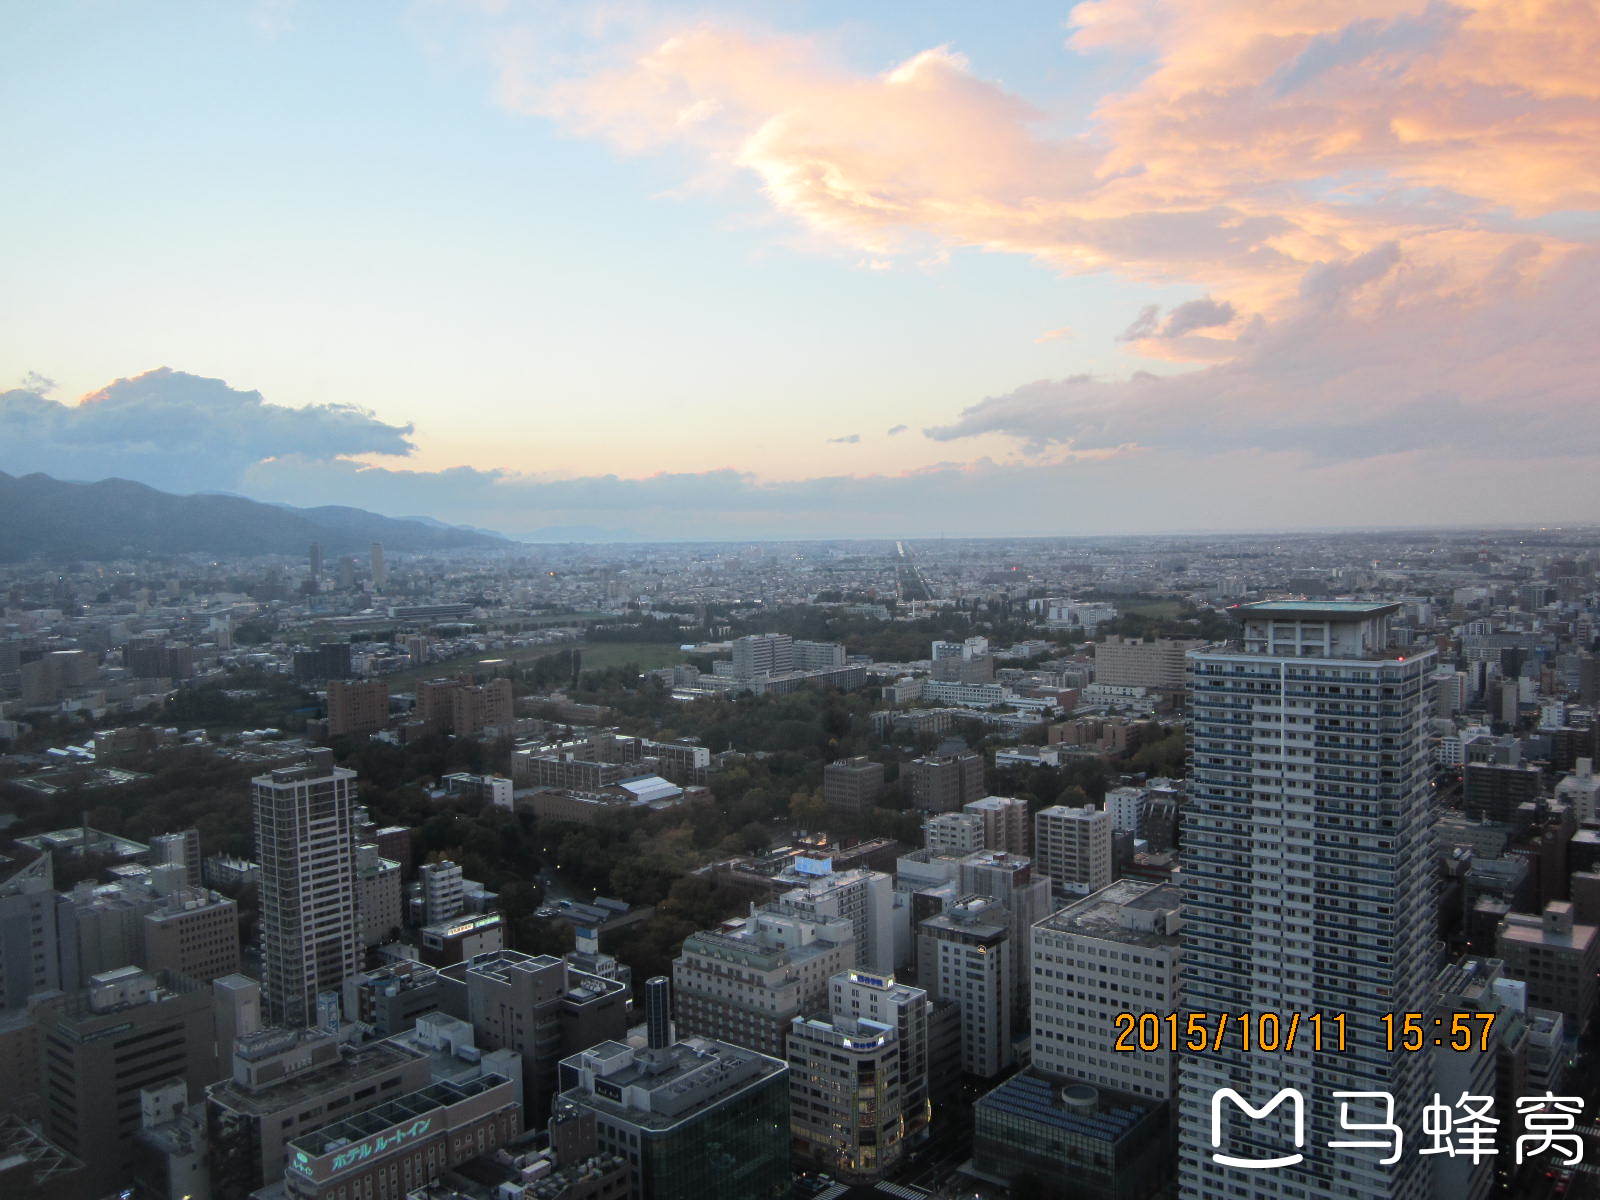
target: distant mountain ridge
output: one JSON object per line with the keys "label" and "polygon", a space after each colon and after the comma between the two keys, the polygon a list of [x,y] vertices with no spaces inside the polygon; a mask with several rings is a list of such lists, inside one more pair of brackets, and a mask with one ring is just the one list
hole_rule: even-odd
{"label": "distant mountain ridge", "polygon": [[19,477],[0,472],[0,562],[118,559],[193,553],[245,556],[263,554],[305,555],[311,542],[320,542],[330,563],[340,555],[367,552],[372,542],[381,541],[387,551],[415,552],[513,545],[508,540],[479,531],[416,520],[389,518],[360,509],[338,506],[295,508],[220,494],[174,495],[135,482],[114,478],[92,483],[67,482],[37,473]]}

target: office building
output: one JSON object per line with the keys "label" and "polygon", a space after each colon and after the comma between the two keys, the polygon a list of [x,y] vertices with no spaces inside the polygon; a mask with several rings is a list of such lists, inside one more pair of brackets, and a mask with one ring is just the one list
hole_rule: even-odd
{"label": "office building", "polygon": [[188,1090],[180,1079],[142,1089],[139,1097],[140,1121],[134,1144],[131,1181],[135,1194],[155,1200],[182,1200],[210,1196],[210,1178],[203,1109],[189,1104]]}
{"label": "office building", "polygon": [[1015,948],[1010,937],[1011,916],[1002,904],[985,896],[961,899],[918,924],[917,983],[934,1000],[952,1000],[960,1009],[962,1071],[985,1078],[995,1075],[1014,1062],[1013,1040],[1016,982]]}
{"label": "office building", "polygon": [[383,547],[381,542],[372,542],[370,548],[369,564],[373,590],[380,593],[385,590],[388,580],[388,576]]}
{"label": "office building", "polygon": [[243,1200],[259,1188],[284,1181],[288,1143],[300,1135],[320,1129],[339,1117],[353,1116],[391,1099],[426,1088],[431,1076],[427,1054],[390,1040],[358,1044],[342,1041],[325,1029],[267,1029],[239,1038],[232,1057],[232,1076],[206,1089],[207,1123],[213,1200]]}
{"label": "office building", "polygon": [[909,762],[904,769],[909,785],[911,807],[920,812],[947,812],[959,809],[968,802],[984,798],[986,789],[983,755],[971,751],[948,755],[920,757]]}
{"label": "office building", "polygon": [[1152,641],[1133,640],[1114,635],[1095,645],[1095,683],[1106,685],[1178,692],[1187,685],[1187,653],[1206,644],[1199,639],[1159,639]]}
{"label": "office building", "polygon": [[504,946],[504,920],[498,912],[483,913],[462,913],[455,917],[420,927],[417,934],[418,957],[428,965],[440,968],[462,963],[483,955],[500,951]]}
{"label": "office building", "polygon": [[84,1162],[92,1188],[83,1194],[102,1196],[122,1188],[131,1176],[140,1121],[140,1089],[179,1079],[193,1101],[218,1072],[213,1043],[211,995],[209,988],[167,973],[156,977],[134,966],[93,976],[86,989],[51,999],[36,1008],[47,1132],[51,1140]]}
{"label": "office building", "polygon": [[1026,799],[1008,797],[988,796],[963,804],[962,812],[980,817],[984,824],[984,849],[1001,850],[1014,854],[1032,856],[1032,825]]}
{"label": "office building", "polygon": [[84,987],[91,976],[134,965],[154,971],[170,970],[202,983],[238,971],[240,948],[238,913],[236,902],[206,888],[186,888],[187,868],[181,863],[167,863],[102,886],[83,881],[58,900],[57,914],[62,986],[69,990]]}
{"label": "office building", "polygon": [[896,982],[893,976],[851,970],[831,979],[827,1015],[793,1020],[788,1039],[791,1122],[795,1155],[847,1180],[862,1181],[878,1178],[897,1165],[925,1131],[931,1112],[928,1090],[928,999],[924,990]]}
{"label": "office building", "polygon": [[[1193,754],[1184,829],[1183,1009],[1206,1013],[1345,1013],[1349,1032],[1344,1053],[1318,1055],[1306,1041],[1276,1052],[1245,1051],[1239,1041],[1225,1039],[1179,1058],[1180,1196],[1187,1200],[1233,1195],[1242,1186],[1254,1197],[1305,1200],[1418,1200],[1429,1192],[1429,1162],[1410,1152],[1389,1164],[1368,1150],[1328,1146],[1349,1139],[1339,1131],[1337,1091],[1391,1094],[1408,1143],[1415,1144],[1430,1082],[1427,1055],[1389,1052],[1382,1043],[1384,1014],[1427,1011],[1442,958],[1436,943],[1426,726],[1433,649],[1392,648],[1388,623],[1398,604],[1274,601],[1240,607],[1241,635],[1238,645],[1192,653]],[[1213,1099],[1225,1087],[1261,1106],[1289,1087],[1305,1097],[1299,1114],[1288,1100],[1257,1119],[1222,1103],[1218,1142],[1212,1141]],[[1276,1170],[1245,1170],[1217,1161],[1216,1154],[1252,1160],[1299,1153],[1304,1159]],[[1298,1115],[1305,1118],[1301,1146],[1295,1136]]]}
{"label": "office building", "polygon": [[202,871],[203,859],[198,829],[191,828],[180,832],[158,835],[151,838],[148,862],[152,868],[165,865],[181,865],[185,871],[185,884],[191,888],[199,888],[203,885]]}
{"label": "office building", "polygon": [[795,670],[793,639],[786,634],[759,634],[736,638],[732,644],[732,669],[735,678],[746,681],[765,676],[783,675]]}
{"label": "office building", "polygon": [[[1445,1097],[1493,1096],[1496,1111],[1514,1113],[1516,1098],[1536,1093],[1529,1076],[1530,1019],[1526,985],[1507,976],[1501,960],[1468,957],[1446,966],[1436,986],[1437,1002],[1432,1012],[1423,1015],[1429,1029],[1439,1028],[1444,1046],[1430,1047],[1434,1092]],[[1434,1196],[1464,1200],[1484,1200],[1494,1189],[1497,1161],[1491,1156],[1474,1163],[1471,1157],[1441,1156],[1434,1166]],[[1492,1017],[1487,1026],[1474,1019],[1467,1022],[1475,1044],[1465,1051],[1448,1046],[1448,1038],[1454,1035],[1453,1017],[1458,1014]],[[1516,1135],[1521,1132],[1516,1121],[1503,1121],[1495,1141],[1501,1163],[1514,1156]]]}
{"label": "office building", "polygon": [[790,1090],[790,1124],[794,1155],[846,1181],[870,1181],[898,1165],[906,1152],[900,1071],[902,1049],[896,1029],[868,1018],[834,1013],[793,1019],[787,1041]]}
{"label": "office building", "polygon": [[576,1110],[593,1114],[600,1150],[624,1157],[630,1163],[630,1200],[704,1200],[711,1195],[736,1200],[787,1200],[791,1187],[788,1067],[784,1061],[738,1046],[699,1037],[664,1045],[654,1036],[648,1050],[614,1041],[600,1043],[562,1061],[558,1114]]}
{"label": "office building", "polygon": [[315,649],[297,649],[293,657],[293,669],[295,678],[303,681],[329,681],[347,679],[353,674],[352,646],[347,642],[328,642],[319,644]]}
{"label": "office building", "polygon": [[1104,799],[1104,808],[1111,816],[1114,833],[1137,837],[1142,834],[1145,803],[1145,793],[1141,787],[1119,787],[1108,790]]}
{"label": "office building", "polygon": [[826,1001],[828,980],[856,965],[856,940],[851,923],[844,919],[816,921],[793,915],[754,913],[739,928],[697,932],[686,938],[672,968],[677,1022],[681,1035],[714,1038],[782,1058],[791,1020],[821,1007]]}
{"label": "office building", "polygon": [[323,571],[324,561],[324,554],[322,545],[317,542],[312,542],[309,547],[308,556],[309,571],[312,579],[320,578]]}
{"label": "office building", "polygon": [[575,970],[562,960],[546,955],[532,956],[512,950],[497,950],[441,969],[442,1011],[472,1025],[479,1047],[488,1050],[512,1050],[522,1056],[523,1106],[529,1124],[542,1125],[549,1115],[549,1101],[557,1086],[557,1064],[562,1057],[599,1042],[625,1037],[628,1026],[627,989],[619,982]]}
{"label": "office building", "polygon": [[1113,821],[1110,813],[1087,805],[1080,807],[1055,805],[1040,810],[1035,816],[1034,837],[1034,857],[1043,873],[1049,876],[1058,890],[1081,895],[1091,894],[1109,885],[1114,878]]}
{"label": "office building", "polygon": [[57,906],[51,853],[46,852],[18,865],[14,861],[0,864],[0,884],[0,1013],[23,1008],[31,995],[61,988],[57,924]]}
{"label": "office building", "polygon": [[342,1009],[345,1018],[368,1027],[376,1037],[389,1037],[410,1030],[420,1016],[440,1009],[444,1001],[444,989],[436,969],[414,960],[398,959],[369,971],[358,972],[344,982]]}
{"label": "office building", "polygon": [[317,993],[340,991],[344,980],[360,967],[361,945],[357,909],[358,895],[354,836],[355,771],[333,766],[332,751],[320,750],[296,765],[277,769],[252,780],[255,856],[259,865],[260,931],[264,1005],[268,1022],[294,1029],[315,1022]]}
{"label": "office building", "polygon": [[827,764],[823,774],[823,797],[831,816],[853,817],[862,815],[877,805],[884,792],[885,767],[863,755]]}
{"label": "office building", "polygon": [[1562,1013],[1569,1030],[1585,1030],[1594,1013],[1597,993],[1597,972],[1600,968],[1600,928],[1575,922],[1573,904],[1565,901],[1548,902],[1541,914],[1508,913],[1500,924],[1495,937],[1495,956],[1504,962],[1507,975],[1526,982],[1528,1005]]}
{"label": "office building", "polygon": [[205,888],[183,888],[156,898],[142,917],[142,953],[133,961],[153,973],[168,971],[204,984],[239,971],[241,946],[237,902]]}
{"label": "office building", "polygon": [[1165,1044],[1153,1051],[1132,1053],[1117,1048],[1120,1014],[1168,1016],[1178,1010],[1181,953],[1179,938],[1181,894],[1177,887],[1123,879],[1045,918],[1034,927],[1032,938],[1032,1065],[1040,1072],[1153,1099],[1168,1100],[1176,1090],[1177,1058]]}
{"label": "office building", "polygon": [[1468,817],[1495,822],[1510,822],[1516,820],[1518,807],[1535,801],[1541,796],[1542,782],[1540,769],[1533,764],[1517,762],[1469,762],[1463,768],[1462,810]]}
{"label": "office building", "polygon": [[793,669],[799,671],[816,671],[844,667],[846,660],[845,649],[843,644],[796,639],[791,642],[791,654]]}
{"label": "office building", "polygon": [[904,1138],[908,1146],[923,1141],[932,1115],[934,1006],[925,990],[896,980],[894,975],[852,969],[829,980],[829,1012],[867,1019],[895,1030],[901,1047],[900,1064],[901,1107],[904,1118]]}
{"label": "office building", "polygon": [[53,706],[63,699],[80,693],[94,683],[99,673],[99,665],[96,656],[84,650],[58,650],[48,652],[34,660],[21,663],[18,670],[21,702],[25,708]]}
{"label": "office building", "polygon": [[383,729],[387,725],[389,714],[389,691],[387,682],[382,680],[356,681],[334,679],[329,682],[327,691],[328,729],[330,737],[370,734]]}

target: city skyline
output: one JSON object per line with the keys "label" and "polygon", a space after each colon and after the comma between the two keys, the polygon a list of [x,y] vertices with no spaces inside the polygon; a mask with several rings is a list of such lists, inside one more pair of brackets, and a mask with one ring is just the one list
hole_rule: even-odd
{"label": "city skyline", "polygon": [[742,5],[301,5],[18,8],[7,145],[31,175],[0,203],[27,241],[11,254],[0,354],[0,470],[91,480],[117,474],[180,492],[222,490],[274,502],[345,504],[520,533],[551,528],[652,538],[1086,533],[1197,529],[1380,525],[1574,521],[1600,499],[1597,347],[1586,326],[1600,283],[1596,252],[1599,15],[1588,5],[1310,3],[1273,7],[1097,0],[1008,6],[1001,18],[961,6]]}

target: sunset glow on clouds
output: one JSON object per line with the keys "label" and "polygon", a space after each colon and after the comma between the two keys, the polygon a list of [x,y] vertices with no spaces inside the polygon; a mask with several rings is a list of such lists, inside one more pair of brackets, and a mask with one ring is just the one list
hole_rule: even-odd
{"label": "sunset glow on clouds", "polygon": [[1075,7],[1063,54],[1124,51],[1155,55],[1156,67],[1137,88],[1102,100],[1088,128],[1073,137],[1050,133],[1043,111],[974,72],[950,46],[932,47],[874,77],[848,73],[810,39],[705,23],[686,28],[587,76],[551,82],[521,79],[515,55],[503,62],[502,94],[513,104],[636,152],[683,144],[716,166],[750,171],[773,207],[816,233],[872,254],[924,253],[928,241],[1032,255],[1060,272],[1105,271],[1206,284],[1225,299],[1268,314],[1309,268],[1399,241],[1408,259],[1473,274],[1487,268],[1511,240],[1542,236],[1533,219],[1600,204],[1600,17],[1592,4],[1495,1],[1468,7],[1436,3],[1230,3],[1225,0],[1096,0]]}
{"label": "sunset glow on clouds", "polygon": [[[620,184],[662,208],[686,202],[730,210],[699,227],[708,263],[722,241],[766,242],[775,253],[818,260],[841,296],[905,275],[932,296],[976,254],[1010,259],[1058,282],[1075,306],[1044,306],[1015,329],[1015,362],[989,351],[977,365],[948,328],[929,339],[928,361],[981,367],[970,395],[931,402],[887,351],[862,401],[808,416],[809,395],[785,387],[782,370],[732,389],[744,407],[695,408],[695,379],[671,382],[692,398],[654,411],[637,400],[639,447],[616,443],[623,458],[699,421],[730,444],[805,443],[790,476],[746,466],[608,474],[603,464],[516,459],[433,472],[403,469],[413,445],[426,455],[432,401],[338,399],[377,410],[369,443],[242,459],[238,477],[261,495],[318,494],[416,511],[424,494],[441,514],[512,529],[591,517],[623,502],[641,507],[640,527],[657,534],[778,529],[764,515],[788,505],[820,533],[829,521],[945,527],[929,508],[962,495],[964,517],[987,529],[1039,496],[1068,507],[1111,481],[1150,491],[1144,510],[1102,515],[1151,528],[1212,465],[1250,460],[1252,475],[1231,474],[1192,525],[1245,523],[1263,491],[1293,487],[1306,503],[1274,510],[1283,521],[1316,521],[1315,503],[1349,497],[1358,521],[1516,519],[1517,507],[1442,485],[1449,477],[1522,479],[1530,517],[1582,516],[1600,495],[1600,356],[1592,330],[1600,289],[1600,5],[1587,1],[1088,0],[1054,15],[1051,70],[1009,84],[954,31],[866,67],[852,31],[784,8],[785,28],[731,15],[621,5],[576,9],[510,1],[486,6],[422,5],[428,41],[446,46],[531,139],[546,131],[620,154]],[[596,242],[592,272],[626,290],[637,261]],[[1121,79],[1090,102],[1040,80]],[[885,345],[924,312],[882,307]],[[51,415],[16,392],[0,426]],[[833,348],[796,323],[791,335],[822,362]],[[758,281],[768,263],[744,250],[735,271]],[[1555,481],[1520,465],[1542,457],[1564,463]],[[898,8],[886,4],[858,21],[892,27]],[[529,225],[550,224],[533,193],[525,210]],[[1351,491],[1366,478],[1388,478],[1391,490]]]}

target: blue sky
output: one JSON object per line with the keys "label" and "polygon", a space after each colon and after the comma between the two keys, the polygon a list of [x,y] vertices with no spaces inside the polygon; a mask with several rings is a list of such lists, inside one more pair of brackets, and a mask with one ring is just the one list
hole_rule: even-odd
{"label": "blue sky", "polygon": [[[1079,20],[1070,5],[772,3],[723,8],[628,5],[595,37],[578,28],[590,6],[440,3],[419,4],[6,3],[8,69],[0,80],[0,138],[15,174],[0,198],[8,245],[0,302],[0,388],[43,375],[63,404],[162,365],[260,394],[270,406],[354,405],[412,433],[406,457],[275,445],[233,487],[272,498],[363,502],[392,512],[413,485],[447,516],[510,529],[614,518],[604,507],[545,511],[539,482],[734,471],[750,485],[811,487],[806,535],[859,519],[816,492],[818,479],[881,479],[883,530],[929,520],[918,476],[944,464],[990,480],[967,519],[994,528],[1042,492],[1066,508],[1113,487],[1152,491],[1133,523],[1154,526],[1175,500],[1161,482],[1206,475],[1203,453],[1272,455],[1270,482],[1326,468],[1303,438],[1163,446],[1148,431],[1169,407],[1219,406],[1214,424],[1246,423],[1232,393],[1276,411],[1269,385],[1301,386],[1304,368],[1261,331],[1325,328],[1296,307],[1301,276],[1395,238],[1407,260],[1483,272],[1502,249],[1455,162],[1419,150],[1418,174],[1445,179],[1462,216],[1422,230],[1381,185],[1359,199],[1363,223],[1327,233],[1350,162],[1282,163],[1206,184],[1205,198],[1168,199],[1225,158],[1199,135],[1196,164],[1173,163],[1136,105],[1166,65],[1211,52],[1192,30],[1068,49]],[[665,71],[736,127],[684,138],[592,90],[564,111],[506,101],[507,47],[535,46],[511,71],[529,88],[640,76],[639,58],[682,33],[712,30],[754,62],[795,60],[785,40],[804,37],[815,52],[774,95],[694,59]],[[723,522],[742,532],[783,531],[730,493],[727,512],[630,499],[643,532],[694,537]],[[1211,294],[1240,314],[1221,337],[1119,341],[1147,305],[1161,314]],[[875,109],[885,72],[942,46],[960,57],[927,68],[928,122]],[[852,169],[847,211],[824,211],[773,182],[798,163]],[[1253,362],[1248,380],[1147,399],[1134,373],[1212,379]],[[1343,409],[1337,385],[1349,339],[1313,354],[1322,415]],[[1039,150],[1038,181],[1014,157],[995,167],[985,141],[1014,134]],[[495,473],[496,488],[452,495],[426,474],[455,467]],[[1587,247],[1591,218],[1554,242],[1540,269]],[[0,470],[57,466],[17,437]],[[859,155],[848,113],[897,139]],[[1594,214],[1567,196],[1538,196],[1525,214]],[[877,196],[892,201],[894,252],[877,250]],[[792,120],[806,136],[754,153],[766,131]],[[1242,492],[1217,509],[1217,524],[1236,525],[1252,499]],[[1345,19],[1334,10],[1302,39],[1336,38]],[[1075,175],[1081,156],[1106,154],[1093,188]],[[399,480],[351,473],[351,462],[415,473]],[[1178,219],[1218,245],[1190,255]],[[1134,102],[1115,122],[1089,114],[1121,96]],[[1131,202],[1104,180],[1151,180]],[[1106,386],[1086,412],[1075,376]],[[1267,230],[1248,246],[1232,231],[1253,220]],[[1412,389],[1425,364],[1409,363],[1395,382]],[[1577,509],[1590,497],[1577,493],[1540,502]],[[1468,395],[1463,404],[1500,408],[1506,397]],[[899,165],[871,178],[877,150]],[[991,192],[965,184],[968,160]],[[1458,319],[1430,309],[1423,329]],[[1109,212],[1107,231],[1078,233]],[[1367,320],[1356,297],[1344,317]]]}

